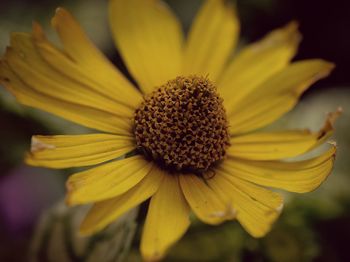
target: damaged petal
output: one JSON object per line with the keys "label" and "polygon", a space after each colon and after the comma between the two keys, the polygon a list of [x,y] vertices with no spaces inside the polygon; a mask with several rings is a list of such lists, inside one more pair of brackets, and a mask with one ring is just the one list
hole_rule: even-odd
{"label": "damaged petal", "polygon": [[217,211],[212,213],[211,216],[214,217],[225,218],[227,220],[231,220],[235,219],[237,215],[237,211],[234,209],[232,204],[228,204],[226,210],[222,211]]}
{"label": "damaged petal", "polygon": [[337,147],[337,142],[333,140],[327,142],[328,144],[333,146],[336,147]]}
{"label": "damaged petal", "polygon": [[49,149],[52,150],[56,148],[55,145],[47,144],[44,143],[37,138],[38,137],[33,136],[31,140],[31,153],[35,153],[41,151]]}
{"label": "damaged petal", "polygon": [[324,138],[322,139],[326,139],[332,135],[334,129],[334,125],[339,116],[342,114],[343,110],[341,107],[338,107],[336,111],[334,112],[329,112],[327,115],[327,117],[324,125],[322,128],[319,132],[319,139]]}
{"label": "damaged petal", "polygon": [[282,211],[284,207],[284,203],[282,201],[281,205],[276,208],[276,210],[278,213],[282,213],[280,212]]}

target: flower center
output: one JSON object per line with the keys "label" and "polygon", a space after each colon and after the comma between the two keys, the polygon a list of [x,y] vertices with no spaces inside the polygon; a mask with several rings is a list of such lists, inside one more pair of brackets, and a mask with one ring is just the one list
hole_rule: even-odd
{"label": "flower center", "polygon": [[183,77],[181,76],[169,81],[148,95],[140,106],[135,112],[134,132],[137,144],[140,151],[163,167],[170,171],[185,172],[192,172],[200,174],[205,171],[225,156],[225,150],[229,144],[228,124],[222,98],[219,98],[215,85],[205,77],[197,76],[193,76]]}

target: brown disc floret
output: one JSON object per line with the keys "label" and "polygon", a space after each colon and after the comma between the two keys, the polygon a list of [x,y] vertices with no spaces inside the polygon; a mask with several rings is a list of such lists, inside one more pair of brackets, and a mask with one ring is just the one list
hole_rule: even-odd
{"label": "brown disc floret", "polygon": [[212,82],[205,77],[193,76],[187,77],[178,77],[161,86],[147,96],[135,113],[134,133],[139,150],[163,167],[173,171],[190,172],[200,173],[207,170],[211,166],[225,156],[225,150],[229,144],[228,125],[225,111],[223,105],[223,100],[218,96],[216,88]]}

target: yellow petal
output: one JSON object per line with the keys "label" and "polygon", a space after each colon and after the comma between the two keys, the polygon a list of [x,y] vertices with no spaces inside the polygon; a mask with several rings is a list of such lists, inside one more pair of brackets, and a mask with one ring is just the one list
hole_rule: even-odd
{"label": "yellow petal", "polygon": [[312,60],[306,60],[293,63],[281,72],[276,74],[270,78],[243,99],[243,101],[233,106],[232,114],[228,115],[231,128],[230,132],[232,136],[257,129],[267,125],[274,121],[293,108],[297,102],[301,94],[312,84],[318,80],[327,76],[334,67],[332,63],[317,59]]}
{"label": "yellow petal", "polygon": [[169,9],[164,2],[157,0],[130,0],[126,1],[122,0],[110,0],[109,15],[112,32],[118,48],[121,52],[121,54],[124,59],[129,70],[139,84],[144,93],[150,93],[155,87],[163,84],[179,75],[181,69],[182,57],[182,49],[183,37],[180,24],[174,15]]}
{"label": "yellow petal", "polygon": [[17,99],[22,104],[40,109],[62,117],[66,119],[90,128],[122,135],[128,136],[130,133],[132,123],[116,115],[92,107],[80,105],[76,103],[63,100],[56,98],[56,93],[46,94],[42,93],[24,82],[15,74],[6,61],[0,60],[0,83],[8,89]]}
{"label": "yellow petal", "polygon": [[225,160],[221,168],[227,172],[230,172],[232,176],[257,184],[265,186],[278,188],[293,192],[302,193],[309,192],[317,188],[329,175],[333,167],[336,150],[335,146],[332,146],[328,151],[319,156],[312,159],[301,161],[292,162],[270,161],[252,161],[239,159],[229,158]]}
{"label": "yellow petal", "polygon": [[236,44],[239,33],[239,23],[234,6],[233,5],[223,0],[207,0],[196,17],[190,31],[188,40],[185,51],[184,70],[184,74],[195,74],[208,75],[211,80],[216,80],[219,75],[222,71],[225,64],[229,56],[232,52]]}
{"label": "yellow petal", "polygon": [[133,187],[143,179],[150,171],[152,167],[152,162],[145,161],[143,156],[134,156],[125,159],[116,161],[99,166],[73,175],[68,179],[67,184],[68,193],[67,200],[68,204],[72,205],[89,203],[103,200],[115,197],[124,193]]}
{"label": "yellow petal", "polygon": [[239,101],[243,100],[245,96],[251,92],[270,77],[286,67],[295,54],[301,37],[297,29],[297,25],[295,22],[291,22],[286,26],[273,31],[266,36],[261,40],[242,49],[225,70],[218,83],[218,89],[221,95],[224,99],[225,104],[228,114],[231,114],[232,106]]}
{"label": "yellow petal", "polygon": [[114,66],[94,45],[88,38],[78,23],[69,12],[62,8],[58,8],[54,17],[52,20],[52,25],[57,32],[64,48],[64,50],[71,59],[80,67],[84,69],[85,74],[90,74],[94,79],[96,81],[102,84],[105,92],[115,96],[125,95],[128,93],[133,94],[135,98],[140,98],[140,94],[138,94],[131,84]]}
{"label": "yellow petal", "polygon": [[[102,73],[104,74],[109,71],[100,71],[105,69],[103,65],[102,68],[98,68],[96,64],[92,61],[90,62],[95,65],[93,73],[75,60],[70,56],[60,50],[50,42],[47,39],[41,27],[38,23],[33,23],[33,41],[38,52],[44,61],[61,74],[79,84],[86,90],[90,92],[93,91],[95,96],[98,96],[106,99],[107,98],[129,108],[134,111],[142,100],[142,94],[134,87],[115,69],[112,69],[117,73],[110,72],[110,75],[98,76]],[[108,80],[108,77],[113,78]],[[71,21],[71,23],[77,23],[72,21]],[[65,14],[70,17],[66,12]],[[73,38],[72,41],[76,41]]]}
{"label": "yellow petal", "polygon": [[[133,114],[133,109],[122,105],[118,103],[114,100],[93,90],[77,82],[72,79],[61,74],[44,61],[38,52],[30,35],[22,33],[13,33],[11,39],[11,47],[7,49],[4,59],[15,75],[30,88],[46,96],[50,96],[59,100],[75,104],[83,109],[87,107],[87,111],[91,110],[97,110],[110,115],[107,119],[111,117],[115,119],[113,130],[104,130],[102,131],[117,132],[124,134],[128,134],[131,129],[131,118]],[[15,90],[15,96],[22,89],[22,85],[14,86],[12,81],[12,86]],[[97,129],[99,127],[92,126],[88,126]],[[98,119],[96,121],[106,121]],[[44,102],[49,103],[49,101]]]}
{"label": "yellow petal", "polygon": [[278,217],[283,206],[283,198],[278,194],[273,192],[236,178],[219,169],[220,170],[216,170],[216,174],[213,178],[208,180],[208,184],[212,187],[215,192],[225,198],[227,202],[231,203],[236,212],[237,219],[246,230],[254,237],[262,237],[269,231],[273,223]]}
{"label": "yellow petal", "polygon": [[127,137],[104,134],[90,134],[84,135],[33,136],[32,139],[31,150],[29,154],[27,154],[26,161],[28,164],[36,166],[43,166],[53,168],[62,168],[83,166],[94,165],[117,158],[133,150],[135,147],[134,141],[131,137]]}
{"label": "yellow petal", "polygon": [[161,259],[170,246],[180,239],[189,227],[190,223],[189,217],[190,209],[184,197],[179,184],[178,177],[175,175],[167,174],[164,178],[158,190],[152,198],[149,207],[145,223],[141,240],[141,251],[143,258],[147,261],[153,261]]}
{"label": "yellow petal", "polygon": [[123,115],[132,116],[133,110],[117,103],[109,97],[104,96],[97,92],[95,92],[88,87],[80,84],[68,77],[65,77],[45,62],[37,51],[31,36],[27,34],[13,33],[11,39],[11,46],[4,56],[6,60],[17,75],[25,82],[39,91],[45,94],[55,94],[57,98],[71,102],[77,101],[76,103],[88,106],[94,106],[99,109],[105,109],[105,110],[118,115]]}
{"label": "yellow petal", "polygon": [[88,213],[81,225],[80,230],[81,235],[90,235],[95,233],[101,230],[114,221],[124,213],[130,209],[138,205],[153,195],[157,191],[162,180],[166,174],[155,166],[153,166],[152,170],[134,187],[125,193],[114,198],[95,203]]}
{"label": "yellow petal", "polygon": [[256,133],[234,137],[230,139],[231,146],[227,151],[227,155],[232,157],[249,159],[254,160],[273,160],[294,157],[305,153],[309,151],[322,143],[333,134],[334,129],[333,126],[334,122],[341,112],[340,109],[338,111],[330,113],[323,127],[320,131],[312,133],[310,130],[302,130],[279,132],[264,132]]}
{"label": "yellow petal", "polygon": [[203,180],[198,177],[190,174],[180,175],[180,183],[181,187],[186,199],[190,206],[193,211],[199,219],[206,223],[215,225],[220,223],[227,219],[232,218],[233,214],[234,215],[229,205],[220,198]]}

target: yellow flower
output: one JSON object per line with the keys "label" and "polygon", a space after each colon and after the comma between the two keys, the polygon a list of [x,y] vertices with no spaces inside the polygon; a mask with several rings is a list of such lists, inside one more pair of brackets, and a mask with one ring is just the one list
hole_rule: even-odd
{"label": "yellow flower", "polygon": [[[296,24],[292,23],[269,34],[260,41],[245,47],[231,60],[230,56],[238,38],[239,24],[234,7],[223,0],[207,0],[197,15],[185,42],[180,23],[164,3],[159,0],[110,0],[109,13],[111,28],[118,48],[129,70],[138,84],[139,90],[119,72],[88,39],[79,25],[66,10],[58,8],[51,24],[58,34],[62,48],[56,46],[47,39],[39,24],[34,23],[32,33],[12,33],[10,46],[1,60],[0,73],[1,83],[9,89],[22,104],[38,108],[104,133],[67,136],[33,136],[31,150],[26,159],[28,164],[55,168],[100,165],[71,176],[67,183],[68,192],[67,203],[71,205],[94,203],[81,226],[81,233],[87,235],[101,230],[128,210],[151,198],[141,241],[141,252],[145,260],[161,259],[169,247],[182,237],[190,225],[189,215],[191,211],[203,222],[213,225],[235,218],[254,237],[264,237],[280,213],[283,205],[282,196],[264,187],[278,188],[299,193],[312,191],[324,181],[331,171],[336,150],[333,144],[322,154],[311,159],[291,162],[284,160],[306,153],[324,142],[333,133],[332,125],[337,114],[330,114],[323,128],[318,132],[302,130],[271,132],[255,131],[274,121],[293,108],[301,94],[315,81],[328,75],[334,64],[318,59],[290,62],[296,52],[300,39]],[[118,158],[130,152],[125,159]]]}

